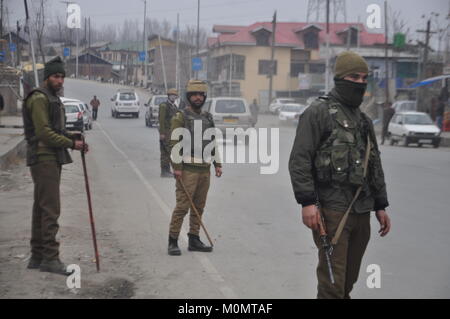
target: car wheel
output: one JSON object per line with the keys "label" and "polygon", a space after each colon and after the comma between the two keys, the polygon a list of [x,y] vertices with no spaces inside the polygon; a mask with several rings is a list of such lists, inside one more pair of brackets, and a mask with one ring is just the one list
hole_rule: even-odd
{"label": "car wheel", "polygon": [[393,135],[389,135],[389,143],[392,147],[395,143],[395,139],[391,136]]}
{"label": "car wheel", "polygon": [[422,143],[418,143],[418,147],[422,147],[423,144]]}
{"label": "car wheel", "polygon": [[408,140],[406,136],[404,137],[403,137],[401,146],[402,145],[404,147],[408,147],[409,143],[408,144]]}
{"label": "car wheel", "polygon": [[89,126],[89,130],[92,130],[92,123],[90,123]]}
{"label": "car wheel", "polygon": [[439,143],[433,143],[433,148],[438,148],[439,147]]}

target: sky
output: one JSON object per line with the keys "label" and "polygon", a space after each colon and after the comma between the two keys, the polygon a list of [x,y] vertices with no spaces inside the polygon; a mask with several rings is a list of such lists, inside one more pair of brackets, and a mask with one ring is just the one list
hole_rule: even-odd
{"label": "sky", "polygon": [[[277,10],[277,17],[279,22],[306,22],[308,0],[200,0],[200,25],[211,33],[213,24],[248,25],[258,21],[271,21],[274,11]],[[91,23],[95,26],[111,23],[117,23],[121,26],[124,19],[135,19],[143,22],[144,6],[144,0],[73,0],[81,6],[82,18],[91,16]],[[407,24],[413,39],[424,39],[425,35],[414,31],[426,28],[426,18],[431,17],[432,11],[440,14],[436,21],[439,21],[441,27],[447,28],[449,20],[444,20],[450,9],[450,0],[388,0],[389,10],[400,12],[402,18]],[[165,19],[176,25],[177,13],[180,13],[180,27],[197,24],[197,0],[147,0],[147,16],[161,20]],[[347,22],[365,22],[369,14],[365,11],[370,4],[378,4],[383,11],[384,5],[384,0],[346,0],[346,8]],[[23,0],[4,0],[9,12],[9,22],[14,25],[16,20],[24,20],[25,14]],[[66,4],[59,0],[47,0],[53,16],[58,15],[65,17]],[[433,35],[431,44],[435,47],[437,46],[437,37]],[[383,26],[373,32],[384,32]],[[33,2],[38,0],[28,0],[28,3]]]}

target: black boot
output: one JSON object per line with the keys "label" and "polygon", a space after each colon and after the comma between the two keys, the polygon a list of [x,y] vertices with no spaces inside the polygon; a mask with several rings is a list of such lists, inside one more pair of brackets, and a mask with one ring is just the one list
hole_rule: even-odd
{"label": "black boot", "polygon": [[43,260],[39,267],[41,272],[47,272],[59,274],[67,276],[71,275],[74,271],[69,272],[68,270],[67,272],[66,266],[58,259],[54,259],[56,260],[49,260],[51,261]]}
{"label": "black boot", "polygon": [[178,246],[177,241],[179,240],[176,238],[172,238],[169,234],[169,241],[168,250],[168,254],[172,256],[177,256],[181,255],[181,251]]}
{"label": "black boot", "polygon": [[28,269],[39,269],[42,262],[42,257],[37,257],[32,255],[27,266]]}
{"label": "black boot", "polygon": [[188,250],[191,251],[208,252],[212,252],[213,248],[214,247],[207,246],[202,243],[198,235],[188,234],[189,239],[189,243]]}

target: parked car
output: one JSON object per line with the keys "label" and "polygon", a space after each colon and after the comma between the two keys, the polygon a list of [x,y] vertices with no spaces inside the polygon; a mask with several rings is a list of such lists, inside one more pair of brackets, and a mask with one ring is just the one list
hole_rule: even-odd
{"label": "parked car", "polygon": [[394,115],[389,124],[388,129],[388,137],[390,140],[390,145],[399,144],[406,146],[410,144],[416,144],[420,147],[424,144],[431,144],[435,148],[439,147],[440,141],[441,140],[440,135],[441,131],[433,122],[427,113],[419,112],[401,112]]}
{"label": "parked car", "polygon": [[224,132],[226,128],[236,128],[240,127],[245,130],[250,127],[252,127],[252,118],[249,106],[245,99],[232,97],[214,97],[206,101],[203,110],[210,112],[212,114],[216,127],[220,129]]}
{"label": "parked car", "polygon": [[82,111],[83,115],[83,119],[84,129],[88,130],[92,129],[92,125],[93,121],[92,114],[87,104],[80,100],[71,98],[62,97],[60,98],[63,103],[63,104],[70,103],[70,104],[74,103],[78,104]]}
{"label": "parked car", "polygon": [[416,101],[404,100],[400,100],[395,102],[394,103],[392,106],[394,109],[396,113],[402,112],[406,112],[410,111],[414,112],[417,111],[417,103]]}
{"label": "parked car", "polygon": [[112,103],[111,110],[111,116],[117,118],[121,115],[131,115],[136,118],[140,118],[139,117],[140,104],[138,94],[132,89],[119,89],[115,95],[111,99]]}
{"label": "parked car", "polygon": [[150,127],[154,126],[158,124],[159,112],[159,105],[162,103],[167,101],[167,95],[153,95],[145,106],[146,108],[145,118],[145,122],[146,126]]}
{"label": "parked car", "polygon": [[277,114],[279,110],[280,107],[285,104],[291,103],[295,103],[295,100],[290,98],[275,98],[269,106],[269,111],[273,114]]}
{"label": "parked car", "polygon": [[282,105],[279,111],[279,121],[280,125],[292,124],[293,123],[297,120],[298,120],[299,115],[301,115],[307,107],[307,106],[301,104],[293,103],[290,103]]}
{"label": "parked car", "polygon": [[74,101],[69,101],[63,102],[65,110],[66,122],[66,129],[69,130],[74,130],[84,132],[84,129],[83,110],[80,105],[81,104]]}

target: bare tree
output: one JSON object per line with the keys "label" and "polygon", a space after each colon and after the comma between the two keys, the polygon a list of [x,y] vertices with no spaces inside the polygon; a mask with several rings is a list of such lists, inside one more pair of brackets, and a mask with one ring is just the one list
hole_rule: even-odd
{"label": "bare tree", "polygon": [[[43,63],[47,62],[45,60],[44,46],[43,48],[44,42],[44,35],[46,27],[46,14],[47,0],[39,0],[37,8],[35,8],[34,23],[34,28],[36,35],[37,43],[40,55],[41,55],[41,62]],[[35,3],[37,2],[32,2]]]}

